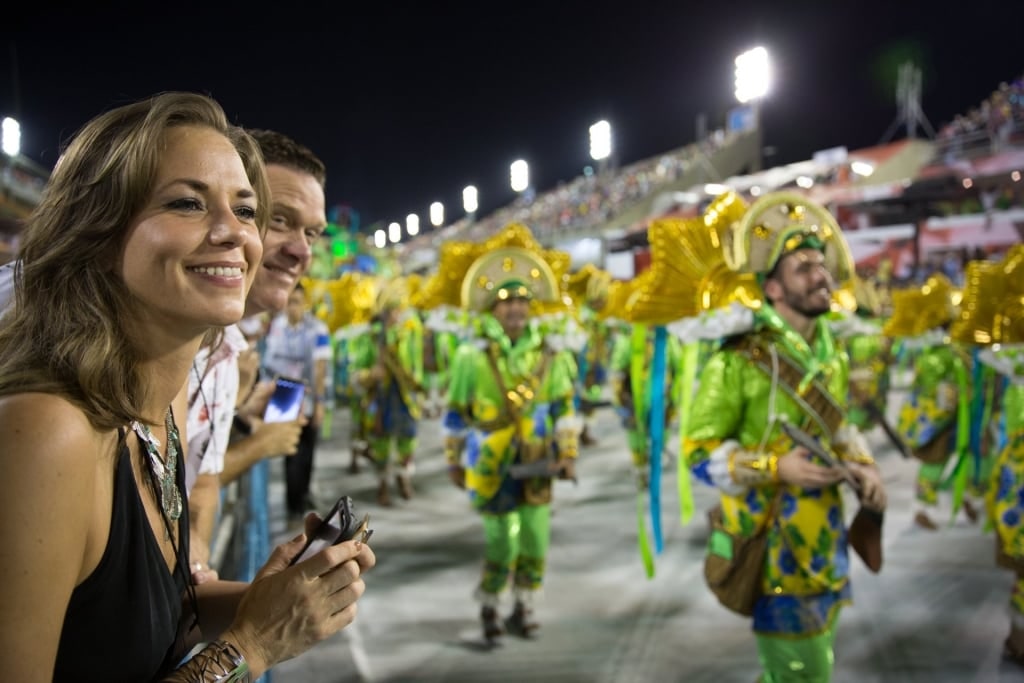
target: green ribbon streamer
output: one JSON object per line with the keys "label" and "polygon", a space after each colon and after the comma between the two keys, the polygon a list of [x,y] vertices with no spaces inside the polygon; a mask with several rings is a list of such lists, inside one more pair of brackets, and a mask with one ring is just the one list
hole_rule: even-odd
{"label": "green ribbon streamer", "polygon": [[654,578],[655,572],[654,558],[648,537],[645,517],[646,507],[642,492],[637,494],[637,503],[636,507],[637,515],[637,532],[639,551],[646,575],[648,579]]}
{"label": "green ribbon streamer", "polygon": [[700,342],[687,342],[683,348],[678,417],[680,438],[677,467],[677,483],[680,508],[680,523],[684,526],[692,519],[695,509],[691,485],[691,475],[685,452],[684,443],[693,396],[693,387],[695,382]]}
{"label": "green ribbon streamer", "polygon": [[[642,442],[646,442],[646,423],[644,417],[645,407],[643,399],[646,395],[643,381],[645,377],[644,369],[647,352],[647,327],[642,324],[634,324],[632,331],[630,349],[630,383],[636,429],[641,436]],[[647,578],[654,577],[654,560],[646,525],[646,503],[643,490],[637,492],[637,527],[638,547]],[[648,459],[655,457],[648,453]]]}
{"label": "green ribbon streamer", "polygon": [[967,369],[962,359],[957,354],[954,364],[958,392],[957,423],[957,431],[955,449],[957,461],[951,477],[953,481],[953,510],[950,522],[954,521],[962,505],[968,481],[970,459],[970,401]]}

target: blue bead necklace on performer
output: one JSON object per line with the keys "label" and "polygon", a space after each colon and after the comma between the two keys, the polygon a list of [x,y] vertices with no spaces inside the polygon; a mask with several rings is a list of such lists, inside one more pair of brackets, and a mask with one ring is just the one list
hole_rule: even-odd
{"label": "blue bead necklace on performer", "polygon": [[158,479],[160,502],[163,513],[170,522],[175,522],[180,518],[183,507],[181,495],[176,482],[176,469],[179,452],[179,438],[170,408],[165,416],[168,441],[166,464],[160,456],[161,443],[152,433],[148,426],[132,420],[131,427],[144,445],[150,460],[152,471]]}

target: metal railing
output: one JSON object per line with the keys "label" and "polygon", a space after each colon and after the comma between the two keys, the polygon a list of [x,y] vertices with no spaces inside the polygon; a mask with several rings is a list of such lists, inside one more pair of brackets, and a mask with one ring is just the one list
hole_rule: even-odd
{"label": "metal railing", "polygon": [[[269,501],[269,462],[263,459],[237,480],[224,487],[221,497],[221,509],[211,546],[210,565],[222,578],[250,582],[269,557],[270,549]],[[258,681],[271,683],[272,677],[268,670]]]}
{"label": "metal railing", "polygon": [[935,159],[949,163],[961,160],[970,160],[993,155],[1011,149],[1018,149],[1024,146],[1024,114],[1019,114],[992,130],[981,129],[940,137],[936,140]]}

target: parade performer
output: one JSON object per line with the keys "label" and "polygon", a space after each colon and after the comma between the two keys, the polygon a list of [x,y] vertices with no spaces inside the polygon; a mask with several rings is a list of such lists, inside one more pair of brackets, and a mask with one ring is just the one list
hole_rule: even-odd
{"label": "parade performer", "polygon": [[576,304],[582,330],[585,335],[585,345],[577,355],[578,375],[577,400],[578,410],[583,420],[583,430],[580,441],[584,447],[597,444],[591,427],[597,407],[602,405],[604,387],[608,379],[609,365],[614,342],[611,325],[599,314],[607,302],[607,291],[611,275],[590,266],[571,276],[585,283],[583,295]]}
{"label": "parade performer", "polygon": [[327,313],[323,318],[331,330],[335,351],[335,393],[337,402],[349,409],[350,474],[359,473],[361,459],[373,461],[365,428],[363,394],[354,378],[353,353],[358,347],[353,341],[369,329],[369,322],[374,315],[377,299],[381,286],[381,279],[375,276],[354,271],[345,273],[335,280],[328,282],[326,287],[330,305],[326,307]]}
{"label": "parade performer", "polygon": [[[997,397],[1001,404],[1002,419],[983,419],[983,423],[1002,423],[1002,432],[994,441],[999,451],[992,468],[986,503],[987,514],[996,531],[997,563],[1014,572],[1015,578],[1009,603],[1010,627],[1004,646],[1004,656],[1024,666],[1024,246],[1018,245],[1000,263],[972,262],[965,270],[963,314],[951,328],[951,336],[958,342],[982,347],[977,358],[1005,381],[1005,389]],[[994,406],[985,413],[996,413]]]}
{"label": "parade performer", "polygon": [[[651,248],[651,265],[630,281],[614,281],[608,288],[608,302],[602,312],[610,321],[626,322],[627,349],[618,348],[617,364],[627,364],[634,408],[643,405],[643,415],[635,415],[638,443],[648,453],[662,453],[668,442],[667,423],[675,412],[680,436],[684,436],[698,371],[706,362],[708,351],[718,347],[720,340],[738,330],[750,329],[753,319],[750,306],[759,301],[759,288],[752,276],[732,272],[726,263],[722,246],[724,228],[743,216],[747,205],[734,192],[727,192],[709,204],[702,215],[690,218],[666,217],[652,220],[646,231]],[[649,579],[655,575],[655,558],[663,549],[661,497],[663,460],[648,457],[646,471],[637,471],[639,483],[648,483],[637,491],[637,539],[641,562]],[[676,479],[681,523],[687,525],[695,513],[690,472],[683,450],[679,449]],[[647,335],[653,335],[653,345],[648,358]]]}
{"label": "parade performer", "polygon": [[[953,481],[945,476],[951,458],[966,446],[969,428],[967,408],[969,399],[968,372],[970,361],[962,346],[949,340],[949,327],[956,316],[960,294],[943,275],[934,275],[919,288],[893,292],[893,315],[882,330],[888,337],[902,337],[905,348],[914,351],[913,377],[908,400],[902,405],[896,429],[921,463],[915,485],[916,510],[913,519],[918,527],[929,530],[939,529],[937,520],[950,515],[949,505],[941,505],[947,497],[943,494]],[[963,511],[971,520],[976,519],[977,513],[970,500],[963,500]]]}
{"label": "parade performer", "polygon": [[[721,516],[712,531],[704,573],[713,589],[742,559],[738,551],[752,539],[764,539],[764,559],[751,564],[754,590],[743,613],[752,615],[765,682],[830,681],[833,664],[832,649],[840,607],[850,602],[849,561],[840,482],[849,477],[861,490],[862,510],[874,510],[880,540],[879,512],[886,504],[880,475],[859,431],[846,421],[847,360],[831,335],[824,316],[831,309],[834,284],[852,277],[852,259],[837,223],[826,210],[797,194],[777,193],[760,198],[726,234],[726,258],[734,270],[755,275],[764,299],[753,319],[753,330],[727,338],[704,368],[687,423],[684,446],[696,476],[720,488]],[[820,455],[795,444],[787,425],[798,425],[816,438]],[[850,529],[859,524],[860,512]]]}
{"label": "parade performer", "polygon": [[396,278],[383,286],[377,298],[377,312],[367,331],[352,341],[351,361],[357,385],[362,397],[363,434],[367,436],[379,479],[377,502],[383,506],[391,505],[389,481],[394,469],[392,465],[392,446],[397,453],[397,470],[394,474],[399,494],[408,501],[413,496],[412,479],[417,429],[423,391],[423,329],[418,314],[408,307],[408,294],[404,279]]}
{"label": "parade performer", "polygon": [[[558,282],[548,263],[535,252],[518,246],[487,251],[471,265],[462,282],[463,305],[479,315],[480,340],[460,343],[451,368],[447,412],[444,419],[446,455],[452,480],[469,492],[472,505],[481,515],[485,535],[484,567],[476,595],[482,606],[483,636],[491,642],[506,630],[530,638],[539,627],[533,608],[544,580],[550,533],[550,504],[553,477],[574,479],[581,421],[574,411],[575,364],[571,350],[556,351],[547,346],[536,316],[531,313],[531,302],[553,301],[559,297]],[[503,626],[498,612],[502,595],[511,581],[515,601],[514,610]]]}
{"label": "parade performer", "polygon": [[892,340],[882,335],[881,302],[878,293],[870,282],[858,278],[855,285],[856,312],[854,316],[846,316],[832,323],[833,334],[844,343],[849,357],[850,368],[849,385],[850,392],[847,418],[862,431],[866,431],[884,419],[890,383],[889,368],[892,362],[891,353]]}
{"label": "parade performer", "polygon": [[[616,337],[610,365],[613,400],[625,430],[638,486],[643,491],[649,486],[650,443],[646,426],[650,423],[648,382],[650,378],[654,347],[654,330],[644,325],[637,325]],[[683,355],[682,343],[677,338],[672,336],[667,338],[667,370],[664,383],[665,407],[664,424],[669,426],[674,420],[681,394]],[[642,359],[638,367],[634,369],[633,356],[637,345]]]}
{"label": "parade performer", "polygon": [[1024,666],[1024,501],[1024,411],[1024,336],[1013,347],[1003,346],[1000,351],[983,353],[983,360],[1009,378],[1010,383],[1003,394],[1002,405],[1005,421],[1006,445],[997,457],[993,468],[988,509],[997,533],[997,555],[1000,565],[1015,571],[1015,580],[1010,601],[1010,629],[1005,644],[1005,655]]}

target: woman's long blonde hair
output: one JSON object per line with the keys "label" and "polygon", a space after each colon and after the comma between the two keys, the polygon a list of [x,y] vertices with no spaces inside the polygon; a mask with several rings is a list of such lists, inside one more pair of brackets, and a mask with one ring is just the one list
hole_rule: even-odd
{"label": "woman's long blonde hair", "polygon": [[36,209],[27,220],[15,269],[15,305],[0,322],[0,396],[31,391],[62,395],[81,407],[96,429],[113,429],[139,418],[139,405],[147,387],[137,371],[143,340],[134,343],[128,334],[137,306],[117,270],[129,225],[151,196],[168,128],[187,125],[210,127],[226,136],[238,151],[257,198],[257,223],[263,232],[272,204],[260,149],[242,129],[229,124],[220,104],[202,94],[170,92],[112,110],[89,121],[73,139],[58,162]]}

